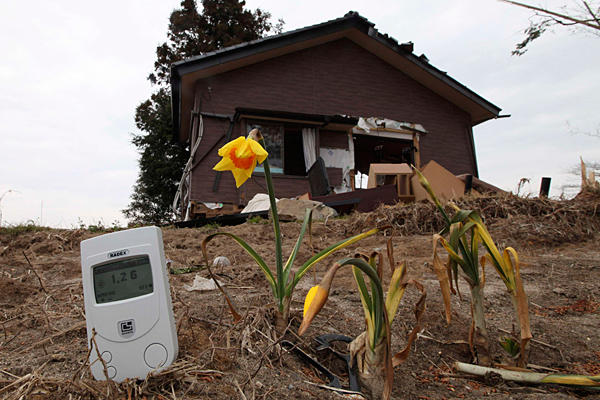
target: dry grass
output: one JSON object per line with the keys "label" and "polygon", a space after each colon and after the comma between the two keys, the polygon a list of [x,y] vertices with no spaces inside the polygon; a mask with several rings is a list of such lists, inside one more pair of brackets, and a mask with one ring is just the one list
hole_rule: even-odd
{"label": "dry grass", "polygon": [[[181,288],[194,278],[189,274],[171,276],[180,350],[178,362],[148,380],[118,384],[95,381],[89,373],[80,274],[78,244],[93,234],[85,230],[59,231],[51,230],[0,234],[0,399],[93,399],[230,398],[249,399],[294,397],[334,399],[340,396],[303,383],[308,379],[319,382],[313,371],[280,347],[271,322],[273,310],[263,306],[273,298],[258,271],[239,255],[222,277],[233,286],[244,317],[240,323],[232,325],[220,295],[189,293]],[[538,338],[569,349],[569,359],[581,365],[592,362],[587,355],[599,350],[596,345],[598,294],[591,265],[597,265],[595,245],[588,245],[589,254],[584,258],[565,255],[530,261],[532,275],[541,269],[552,268],[554,275],[547,281],[537,281],[532,301],[539,305],[535,309],[549,316],[534,315]],[[460,208],[480,209],[495,237],[532,241],[533,245],[578,241],[591,237],[600,227],[600,196],[586,195],[569,201],[504,197],[485,197],[461,200]],[[315,226],[317,245],[323,247],[336,237],[362,231],[375,225],[391,224],[398,235],[430,234],[444,227],[438,211],[428,202],[405,206],[401,204]],[[363,323],[360,317],[345,312],[356,307],[358,299],[341,289],[327,316],[313,332],[341,332],[346,334],[359,333]],[[198,258],[204,230],[165,230],[165,246],[168,256],[186,266]],[[426,377],[431,364],[444,362],[440,355],[467,360],[469,353],[458,345],[421,345],[406,365]],[[440,320],[441,305],[439,297],[431,296],[428,300],[427,324],[431,337],[458,337],[462,332],[460,323],[447,328]],[[440,398],[449,394],[446,385],[434,382],[424,386],[418,379],[408,376],[394,389],[406,398],[418,393]],[[557,368],[563,365],[553,352],[539,351],[534,354],[536,364]],[[411,262],[417,270],[429,245],[422,240],[408,249],[416,252]],[[570,341],[573,336],[568,327],[578,325],[590,342]],[[312,346],[311,338],[303,342],[293,335],[300,320],[295,319],[288,334],[306,349]],[[252,224],[234,228],[255,232],[273,232],[268,226]],[[260,233],[255,240],[270,249],[269,237]],[[468,398],[480,398],[484,392],[495,390],[482,384],[483,388]],[[287,227],[290,237],[295,237],[298,226],[290,223]],[[224,254],[237,254],[224,244],[218,251]],[[583,293],[590,296],[587,303],[580,302]],[[321,243],[319,237],[333,235]],[[371,238],[370,246],[382,238]],[[502,305],[496,302],[494,308],[501,310]],[[494,288],[491,280],[485,290]]]}

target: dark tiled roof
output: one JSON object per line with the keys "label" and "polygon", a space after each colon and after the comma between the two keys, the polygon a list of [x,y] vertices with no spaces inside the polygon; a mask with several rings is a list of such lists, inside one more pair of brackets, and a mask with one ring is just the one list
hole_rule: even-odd
{"label": "dark tiled roof", "polygon": [[[414,64],[432,75],[479,105],[492,115],[497,116],[501,109],[491,103],[448,75],[445,71],[441,71],[429,63],[428,58],[424,55],[416,56],[413,52],[413,42],[400,43],[392,37],[381,33],[375,29],[375,25],[355,11],[350,11],[340,18],[251,41],[242,43],[190,58],[172,64],[171,75],[174,127],[174,136],[178,136],[180,124],[181,78],[186,74],[266,51],[352,28],[361,32],[403,56]],[[478,123],[483,121],[474,121]]]}

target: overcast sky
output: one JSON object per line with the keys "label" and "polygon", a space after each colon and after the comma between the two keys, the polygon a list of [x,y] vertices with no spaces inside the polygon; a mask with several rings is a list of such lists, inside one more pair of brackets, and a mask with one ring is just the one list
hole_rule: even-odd
{"label": "overcast sky", "polygon": [[[137,151],[130,141],[135,129],[134,114],[136,106],[150,95],[153,89],[146,77],[152,71],[156,46],[165,41],[170,12],[180,4],[178,0],[76,1],[30,1],[2,0],[0,4],[0,126],[0,196],[9,190],[0,203],[3,225],[24,223],[30,220],[44,225],[69,228],[84,224],[126,222],[120,211],[127,206],[137,175]],[[247,0],[247,8],[259,7],[284,20],[284,30],[290,30],[340,17],[350,10],[357,11],[376,25],[380,32],[389,34],[400,42],[414,41],[417,56],[425,52],[431,63],[499,107],[512,117],[489,121],[475,127],[474,132],[480,177],[505,189],[514,191],[520,178],[530,178],[532,183],[526,190],[537,194],[542,176],[552,176],[552,196],[560,196],[562,184],[578,179],[566,173],[577,164],[580,155],[586,160],[600,160],[600,139],[576,133],[595,131],[600,125],[600,80],[597,75],[600,62],[600,37],[557,29],[534,42],[527,54],[521,57],[510,56],[515,44],[523,39],[521,31],[528,25],[529,11],[493,0],[417,1],[317,1]],[[560,2],[546,0],[545,5],[556,7]]]}

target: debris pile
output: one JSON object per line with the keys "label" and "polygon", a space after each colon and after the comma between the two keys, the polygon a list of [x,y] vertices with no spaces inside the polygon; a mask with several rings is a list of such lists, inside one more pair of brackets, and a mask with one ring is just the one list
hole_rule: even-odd
{"label": "debris pile", "polygon": [[[545,198],[525,198],[508,194],[476,197],[465,197],[454,201],[461,209],[479,209],[487,225],[501,237],[517,239],[528,244],[557,244],[567,242],[575,242],[591,238],[600,228],[600,196],[587,196],[583,199],[577,198],[570,200],[553,200]],[[383,205],[371,213],[355,213],[350,217],[349,228],[351,232],[359,232],[371,226],[391,225],[397,235],[431,234],[444,228],[444,222],[432,203],[424,201],[411,204],[398,203],[392,206]],[[448,211],[452,206],[446,205]]]}

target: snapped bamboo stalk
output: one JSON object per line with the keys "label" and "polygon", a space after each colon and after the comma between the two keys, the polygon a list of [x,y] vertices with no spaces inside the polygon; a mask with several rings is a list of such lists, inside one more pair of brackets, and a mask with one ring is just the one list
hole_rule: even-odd
{"label": "snapped bamboo stalk", "polygon": [[453,367],[456,371],[479,376],[484,376],[489,373],[497,373],[505,380],[525,383],[538,384],[555,384],[568,385],[587,388],[589,389],[600,390],[600,375],[593,376],[558,374],[547,374],[528,371],[519,371],[487,367],[459,362],[454,362]]}

